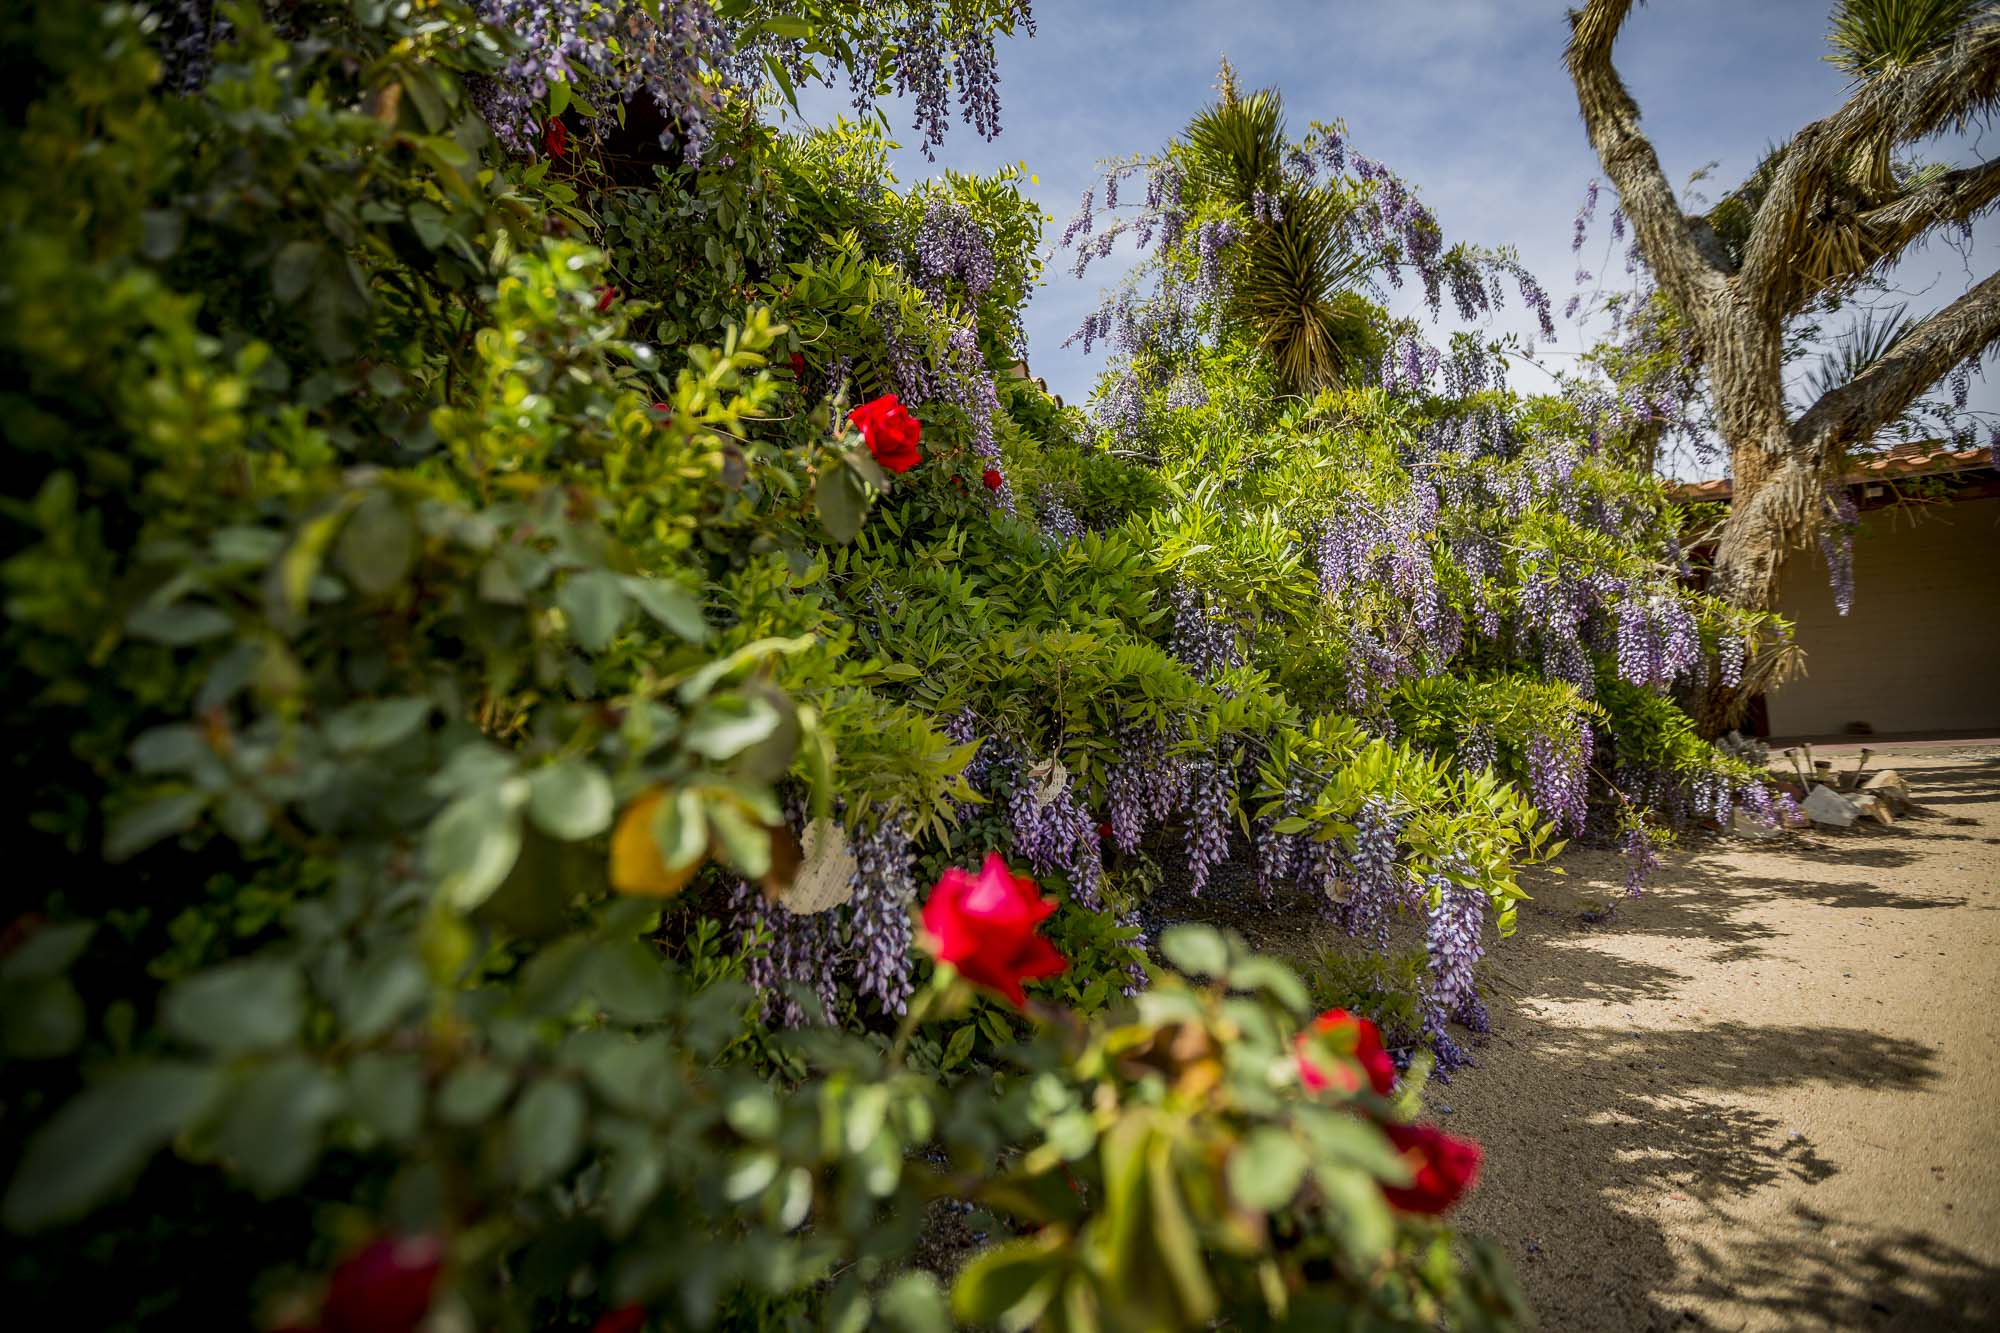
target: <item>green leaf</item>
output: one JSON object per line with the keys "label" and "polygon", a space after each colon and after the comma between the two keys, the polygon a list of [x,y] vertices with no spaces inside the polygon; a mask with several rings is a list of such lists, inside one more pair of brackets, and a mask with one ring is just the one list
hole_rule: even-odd
{"label": "green leaf", "polygon": [[753,1150],[738,1154],[729,1167],[722,1184],[724,1197],[734,1203],[744,1203],[759,1196],[775,1180],[780,1163],[777,1154],[767,1150]]}
{"label": "green leaf", "polygon": [[354,1116],[391,1143],[406,1143],[414,1139],[421,1127],[424,1102],[425,1081],[422,1063],[416,1055],[378,1052],[366,1052],[357,1057],[347,1071],[347,1100]]}
{"label": "green leaf", "polygon": [[363,499],[342,529],[335,551],[336,563],[358,590],[367,595],[380,596],[400,586],[414,564],[419,549],[416,526],[392,496],[376,490]]}
{"label": "green leaf", "polygon": [[705,642],[709,636],[709,629],[697,599],[681,586],[668,580],[630,576],[620,580],[620,586],[646,613],[675,634],[690,642]]}
{"label": "green leaf", "polygon": [[570,1057],[599,1096],[612,1105],[638,1114],[657,1115],[663,1111],[674,1081],[670,1066],[675,1054],[664,1035],[656,1034],[638,1040],[603,1028],[583,1033],[568,1046]]}
{"label": "green leaf", "polygon": [[1060,1227],[1050,1227],[1037,1236],[1000,1245],[977,1253],[960,1270],[952,1291],[951,1310],[962,1323],[978,1325],[995,1325],[1014,1332],[1035,1326],[1058,1292],[1067,1263],[1063,1249],[1066,1239]]}
{"label": "green leaf", "polygon": [[564,759],[535,771],[529,777],[529,813],[538,827],[553,837],[567,841],[576,841],[592,837],[609,827],[615,809],[611,783],[597,767],[582,760]]}
{"label": "green leaf", "polygon": [[347,977],[338,1005],[344,1034],[352,1041],[366,1041],[376,1037],[409,1014],[429,995],[429,977],[420,959],[405,953],[382,953],[370,959]]}
{"label": "green leaf", "polygon": [[1163,932],[1160,943],[1162,951],[1171,964],[1187,975],[1221,977],[1228,972],[1228,948],[1220,933],[1208,926],[1182,923]]}
{"label": "green leaf", "polygon": [[126,627],[134,636],[172,647],[188,646],[225,635],[234,628],[234,622],[226,613],[212,606],[188,603],[178,603],[170,605],[145,605],[127,616]]}
{"label": "green leaf", "polygon": [[612,1017],[631,1022],[644,1022],[662,1017],[670,1003],[672,988],[664,961],[650,944],[634,939],[601,942],[592,949],[587,984]]}
{"label": "green leaf", "polygon": [[439,1089],[436,1105],[438,1117],[451,1124],[470,1125],[485,1121],[497,1111],[515,1085],[512,1071],[491,1062],[476,1061],[458,1066],[448,1075]]}
{"label": "green leaf", "polygon": [[208,803],[207,793],[189,791],[162,797],[124,811],[112,819],[107,829],[103,852],[106,860],[115,863],[127,860],[146,848],[169,836],[186,831],[192,826]]}
{"label": "green leaf", "polygon": [[1231,1192],[1238,1202],[1255,1211],[1268,1212],[1283,1206],[1295,1197],[1310,1163],[1307,1152],[1291,1134],[1280,1128],[1266,1125],[1253,1130],[1228,1158],[1227,1175]]}
{"label": "green leaf", "polygon": [[547,116],[552,119],[559,117],[567,110],[571,102],[572,90],[570,83],[566,80],[559,80],[551,83],[549,87]]}
{"label": "green leaf", "polygon": [[78,921],[47,925],[34,930],[11,952],[0,959],[0,983],[15,984],[39,981],[64,974],[83,953],[97,927],[95,922]]}
{"label": "green leaf", "polygon": [[231,1054],[277,1047],[295,1039],[304,1017],[305,999],[302,975],[293,963],[266,959],[250,959],[227,963],[169,986],[161,1001],[161,1020],[166,1030],[182,1041],[219,1053]]}
{"label": "green leaf", "polygon": [[947,1071],[954,1068],[968,1058],[977,1036],[977,1029],[973,1024],[967,1023],[959,1026],[945,1047],[941,1061],[941,1068]]}
{"label": "green leaf", "polygon": [[1254,955],[1241,960],[1228,970],[1228,983],[1233,988],[1246,991],[1261,991],[1293,1014],[1303,1014],[1311,1007],[1311,998],[1307,989],[1292,970],[1277,959],[1260,955]]}
{"label": "green leaf", "polygon": [[67,1055],[77,1047],[84,1033],[86,1018],[81,998],[66,976],[54,976],[0,989],[0,1047],[11,1057],[22,1059],[47,1059]]}
{"label": "green leaf", "polygon": [[486,788],[451,802],[433,821],[426,833],[425,861],[447,903],[461,911],[469,911],[490,896],[510,871],[521,849],[521,832],[518,811],[502,798],[500,788]]}
{"label": "green leaf", "polygon": [[344,1088],[330,1073],[302,1056],[289,1056],[254,1070],[233,1087],[216,1136],[216,1146],[259,1195],[269,1197],[285,1192],[303,1180],[320,1154],[324,1127],[345,1105]]}
{"label": "green leaf", "polygon": [[725,859],[747,879],[760,879],[769,871],[771,858],[770,835],[764,826],[749,817],[732,801],[723,799],[709,802],[707,810],[709,821],[721,846]]}
{"label": "green leaf", "polygon": [[779,726],[781,718],[777,709],[767,699],[751,696],[725,696],[705,701],[688,721],[682,735],[683,746],[712,760],[726,760],[768,738]]}
{"label": "green leaf", "polygon": [[315,240],[294,240],[281,247],[271,265],[271,280],[273,293],[281,304],[289,304],[305,293],[321,266],[326,252],[322,243]]}
{"label": "green leaf", "polygon": [[433,707],[427,699],[406,697],[356,702],[336,711],[325,722],[324,731],[329,744],[342,753],[365,753],[389,748],[413,733],[431,713]]}
{"label": "green leaf", "polygon": [[588,1107],[583,1094],[573,1083],[557,1079],[543,1079],[530,1087],[515,1108],[509,1124],[510,1159],[515,1173],[524,1188],[535,1188],[555,1178],[573,1162],[581,1149]]}
{"label": "green leaf", "polygon": [[580,646],[591,652],[601,651],[617,632],[629,609],[628,598],[617,576],[603,571],[590,571],[569,577],[557,594],[556,601],[567,621],[572,635]]}
{"label": "green leaf", "polygon": [[682,870],[705,853],[709,842],[708,826],[700,794],[693,789],[681,788],[667,794],[659,803],[650,822],[650,832],[661,860],[669,870]]}
{"label": "green leaf", "polygon": [[187,772],[195,767],[204,756],[210,753],[199,729],[186,723],[150,728],[135,739],[129,751],[133,766],[138,772],[149,775],[172,772]]}
{"label": "green leaf", "polygon": [[935,1276],[928,1272],[914,1269],[897,1277],[877,1301],[877,1311],[885,1326],[905,1333],[949,1333],[952,1325],[945,1296]]}
{"label": "green leaf", "polygon": [[865,485],[851,467],[837,465],[822,472],[815,486],[815,506],[825,530],[834,541],[844,544],[852,541],[861,529],[869,508],[870,498]]}
{"label": "green leaf", "polygon": [[126,1066],[69,1101],[30,1141],[0,1207],[0,1217],[14,1231],[29,1231],[80,1218],[107,1197],[173,1136],[203,1115],[221,1091],[221,1076],[209,1067],[161,1062]]}

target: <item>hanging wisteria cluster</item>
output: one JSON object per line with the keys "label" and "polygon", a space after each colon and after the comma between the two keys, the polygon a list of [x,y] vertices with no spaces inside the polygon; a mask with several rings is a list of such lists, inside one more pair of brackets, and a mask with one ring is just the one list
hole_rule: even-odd
{"label": "hanging wisteria cluster", "polygon": [[954,201],[934,198],[927,204],[913,243],[913,267],[922,288],[936,299],[943,299],[949,291],[947,283],[954,280],[975,301],[991,287],[995,274],[995,261],[991,242],[967,205]]}
{"label": "hanging wisteria cluster", "polygon": [[1124,853],[1132,854],[1149,831],[1166,824],[1187,804],[1191,778],[1188,761],[1176,751],[1169,735],[1162,727],[1122,725],[1116,734],[1118,760],[1108,777],[1107,818],[1114,844]]}
{"label": "hanging wisteria cluster", "polygon": [[1538,808],[1561,832],[1581,833],[1586,824],[1591,725],[1579,719],[1567,734],[1556,734],[1540,729],[1528,741],[1527,752],[1531,792]]}
{"label": "hanging wisteria cluster", "polygon": [[1701,659],[1698,631],[1692,615],[1680,598],[1664,593],[1647,593],[1636,588],[1628,591],[1617,610],[1617,660],[1620,677],[1628,682],[1665,689],[1684,678],[1692,678]]}
{"label": "hanging wisteria cluster", "polygon": [[1423,888],[1429,899],[1426,941],[1430,979],[1425,993],[1424,1029],[1441,1071],[1446,1073],[1469,1059],[1446,1030],[1447,1021],[1458,1023],[1475,1033],[1484,1035],[1490,1028],[1489,1014],[1476,989],[1475,969],[1484,952],[1483,934],[1488,908],[1484,893],[1439,874],[1429,878]]}
{"label": "hanging wisteria cluster", "polygon": [[[918,896],[914,849],[901,819],[889,814],[871,830],[849,835],[847,846],[854,861],[845,902],[825,910],[795,913],[782,903],[769,901],[759,887],[738,880],[724,903],[746,968],[746,978],[763,997],[766,1020],[788,1028],[834,1022],[841,979],[849,979],[856,995],[872,997],[886,1014],[903,1014],[913,987],[913,913]],[[802,803],[789,800],[786,818],[800,835],[806,826]],[[801,1002],[806,994],[817,998],[815,1006]]]}
{"label": "hanging wisteria cluster", "polygon": [[497,136],[515,152],[532,153],[540,141],[539,111],[556,85],[565,84],[604,109],[641,93],[650,98],[672,133],[677,132],[690,160],[698,160],[710,134],[712,97],[703,72],[723,70],[735,46],[707,0],[477,0],[476,12],[487,24],[513,38],[508,60],[498,75],[479,90],[481,109]]}

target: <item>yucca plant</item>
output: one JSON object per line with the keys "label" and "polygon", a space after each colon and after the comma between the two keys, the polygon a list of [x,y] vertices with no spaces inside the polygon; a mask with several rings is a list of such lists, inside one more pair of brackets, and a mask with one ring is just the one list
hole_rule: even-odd
{"label": "yucca plant", "polygon": [[1285,126],[1281,96],[1271,89],[1241,95],[1225,60],[1217,102],[1196,115],[1185,135],[1190,149],[1189,185],[1197,197],[1216,199],[1240,208],[1250,220],[1241,248],[1232,300],[1235,314],[1254,330],[1282,385],[1291,392],[1305,393],[1349,379],[1371,360],[1370,306],[1355,288],[1374,259],[1350,246],[1346,224],[1354,200],[1336,184],[1311,182],[1285,171]]}

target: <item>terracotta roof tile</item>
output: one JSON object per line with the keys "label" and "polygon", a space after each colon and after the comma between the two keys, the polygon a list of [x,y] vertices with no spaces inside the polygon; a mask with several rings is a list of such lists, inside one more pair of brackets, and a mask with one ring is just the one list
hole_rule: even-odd
{"label": "terracotta roof tile", "polygon": [[[1925,476],[1978,469],[1992,465],[1992,452],[1981,445],[1955,450],[1944,441],[1919,441],[1900,445],[1857,462],[1842,479],[1847,484],[1857,484],[1888,477]],[[1726,478],[1705,481],[1673,483],[1668,486],[1669,497],[1679,503],[1697,503],[1729,500],[1732,492],[1731,482]]]}

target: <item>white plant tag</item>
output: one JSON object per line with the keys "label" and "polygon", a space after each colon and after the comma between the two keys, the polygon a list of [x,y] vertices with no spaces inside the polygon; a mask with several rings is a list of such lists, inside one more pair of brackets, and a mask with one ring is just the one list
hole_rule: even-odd
{"label": "white plant tag", "polygon": [[856,868],[856,860],[839,824],[829,818],[817,818],[809,824],[801,841],[802,862],[791,883],[779,895],[778,902],[792,913],[803,915],[817,914],[846,902],[853,895],[852,877]]}

